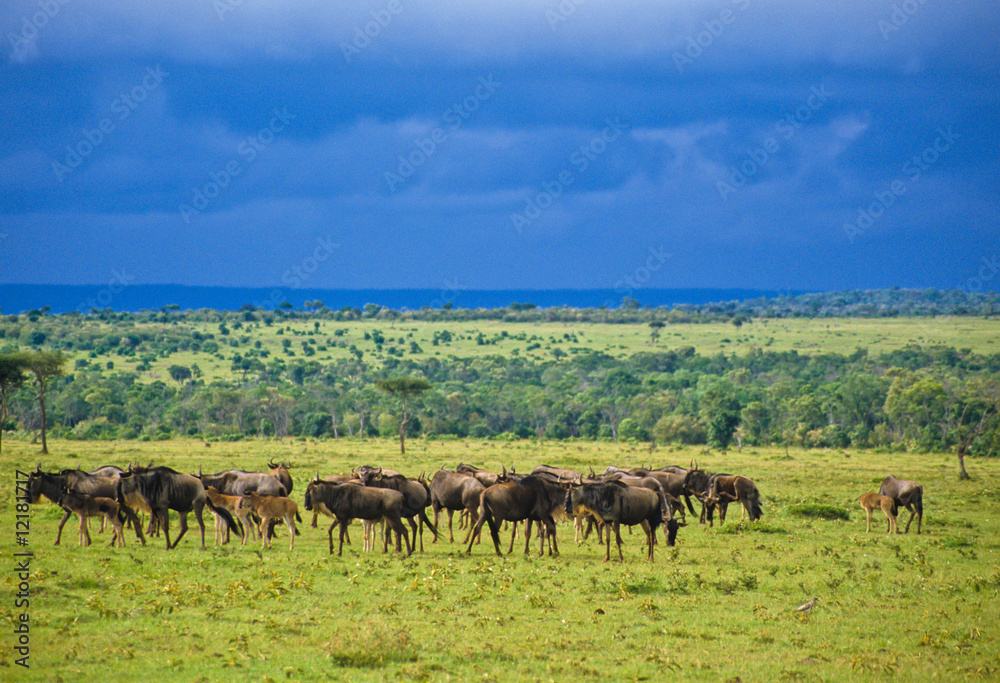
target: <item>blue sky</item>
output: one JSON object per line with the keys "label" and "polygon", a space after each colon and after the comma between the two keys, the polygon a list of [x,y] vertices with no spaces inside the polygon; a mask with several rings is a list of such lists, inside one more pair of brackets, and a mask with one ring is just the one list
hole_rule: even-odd
{"label": "blue sky", "polygon": [[284,275],[297,266],[304,275],[297,286],[324,288],[614,288],[626,277],[647,288],[730,287],[806,290],[900,287],[997,289],[1000,87],[1000,13],[994,0],[942,3],[935,0],[817,2],[532,0],[500,3],[409,0],[361,2],[225,0],[130,1],[16,0],[0,8],[3,45],[0,55],[0,283],[96,284],[125,272],[134,283],[285,287]]}

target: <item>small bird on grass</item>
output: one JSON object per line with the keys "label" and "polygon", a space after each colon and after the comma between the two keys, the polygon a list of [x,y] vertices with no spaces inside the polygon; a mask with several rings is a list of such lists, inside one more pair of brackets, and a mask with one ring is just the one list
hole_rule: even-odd
{"label": "small bird on grass", "polygon": [[808,612],[814,607],[818,600],[818,597],[814,597],[801,605],[794,610],[796,612]]}

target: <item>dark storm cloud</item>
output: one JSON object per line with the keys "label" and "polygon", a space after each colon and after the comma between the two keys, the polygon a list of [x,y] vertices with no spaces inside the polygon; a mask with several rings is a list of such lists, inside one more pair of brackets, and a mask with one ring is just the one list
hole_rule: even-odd
{"label": "dark storm cloud", "polygon": [[672,254],[653,275],[650,286],[741,286],[804,289],[890,286],[953,286],[997,245],[997,16],[992,3],[877,2],[651,2],[544,1],[491,5],[393,0],[347,5],[291,1],[277,7],[247,0],[85,4],[74,0],[5,3],[0,19],[6,52],[1,77],[5,134],[0,141],[0,233],[5,234],[3,282],[103,282],[113,268],[131,268],[137,281],[274,286],[324,238],[341,245],[311,276],[310,286],[363,287],[437,286],[458,279],[467,287],[612,287],[658,249]]}

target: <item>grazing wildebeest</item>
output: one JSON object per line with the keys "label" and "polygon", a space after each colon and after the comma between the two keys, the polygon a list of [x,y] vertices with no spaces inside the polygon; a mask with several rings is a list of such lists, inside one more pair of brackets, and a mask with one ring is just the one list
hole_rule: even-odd
{"label": "grazing wildebeest", "polygon": [[[654,537],[661,522],[666,525],[667,545],[675,545],[678,525],[662,492],[658,493],[647,488],[631,487],[618,480],[608,482],[574,485],[566,492],[565,505],[567,513],[588,513],[614,529],[620,561],[623,561],[622,544],[620,533],[621,523],[629,526],[640,524],[646,533],[649,561],[653,560]],[[610,533],[606,533],[606,561],[610,561]]]}
{"label": "grazing wildebeest", "polygon": [[425,510],[431,505],[431,495],[428,486],[421,480],[410,479],[401,474],[387,475],[380,468],[376,470],[369,470],[361,474],[362,485],[369,487],[396,490],[403,494],[404,500],[402,516],[409,519],[414,541],[413,545],[416,546],[416,540],[419,535],[420,551],[423,552],[422,531],[424,524],[428,527],[436,539],[438,535],[436,526],[427,518]]}
{"label": "grazing wildebeest", "polygon": [[883,480],[878,494],[892,497],[897,507],[901,506],[906,508],[911,513],[904,533],[908,533],[913,517],[917,517],[918,525],[917,534],[920,534],[923,512],[923,487],[912,480],[902,480],[890,475]]}
{"label": "grazing wildebeest", "polygon": [[[255,541],[256,535],[254,527],[249,518],[251,510],[240,505],[242,498],[221,493],[213,487],[209,486],[205,488],[207,498],[213,503],[210,509],[216,521],[216,533],[215,544],[220,546],[220,540],[224,543],[228,542],[228,531],[231,530],[242,535],[242,546],[246,543],[248,533],[252,534]],[[240,522],[242,530],[232,523],[233,517]],[[224,510],[229,513],[230,517],[224,517],[218,510]]]}
{"label": "grazing wildebeest", "polygon": [[[42,495],[58,505],[64,487],[81,493],[88,495],[115,499],[118,478],[91,474],[80,470],[64,470],[58,473],[41,472],[40,465],[29,475],[28,486],[29,500],[33,503],[38,503]],[[125,505],[121,510],[133,525],[138,538],[144,546],[146,541],[139,522],[132,507]],[[63,528],[72,512],[64,507],[64,515],[59,523],[55,545],[59,545]]]}
{"label": "grazing wildebeest", "polygon": [[714,507],[719,506],[720,524],[724,523],[729,502],[739,502],[748,515],[751,522],[759,520],[762,515],[762,509],[760,503],[760,493],[755,483],[750,478],[740,475],[731,476],[727,475],[713,475],[710,490],[705,502],[709,522],[711,527]]}
{"label": "grazing wildebeest", "polygon": [[[551,513],[553,502],[544,481],[540,477],[528,476],[516,481],[496,484],[482,491],[480,503],[480,516],[470,536],[467,554],[471,552],[472,547],[484,523],[488,523],[497,555],[501,556],[499,537],[499,522],[529,520],[542,524],[546,535],[550,543],[550,555],[558,553],[555,523]],[[525,533],[525,554],[529,553],[530,534]]]}
{"label": "grazing wildebeest", "polygon": [[92,516],[101,516],[111,523],[113,528],[112,547],[119,543],[122,548],[125,544],[123,524],[119,516],[119,505],[115,500],[105,497],[86,495],[64,487],[58,502],[62,507],[77,514],[80,520],[79,535],[79,542],[81,546],[89,546],[91,542],[88,526],[88,519]]}
{"label": "grazing wildebeest", "polygon": [[[307,487],[304,503],[307,511],[318,510],[324,514],[335,518],[328,531],[329,539],[329,553],[333,552],[332,532],[335,526],[340,525],[340,545],[337,556],[342,555],[343,543],[347,527],[351,519],[376,520],[385,519],[391,530],[396,532],[396,551],[401,552],[401,537],[406,540],[407,554],[412,554],[412,547],[406,529],[401,520],[403,508],[403,493],[390,489],[371,488],[352,483],[325,482],[315,478]],[[388,551],[389,533],[385,534],[383,553]]]}
{"label": "grazing wildebeest", "polygon": [[470,520],[470,533],[472,527],[478,519],[479,501],[482,492],[485,488],[479,480],[470,474],[440,469],[433,477],[429,486],[431,497],[431,506],[434,511],[434,523],[439,526],[439,518],[441,510],[447,510],[450,542],[454,543],[453,532],[453,515],[456,510],[468,512]]}
{"label": "grazing wildebeest", "polygon": [[866,514],[867,520],[866,529],[866,533],[870,532],[872,514],[875,509],[881,509],[888,520],[888,533],[898,532],[898,528],[896,522],[897,510],[895,502],[891,497],[874,493],[865,493],[859,497],[859,501]]}
{"label": "grazing wildebeest", "polygon": [[727,473],[720,473],[710,474],[698,468],[694,463],[684,478],[684,485],[686,492],[698,499],[701,504],[701,511],[698,523],[703,524],[707,521],[712,522],[708,517],[708,508],[706,504],[706,500],[709,496],[714,478],[722,476],[734,476]]}
{"label": "grazing wildebeest", "polygon": [[[177,472],[167,467],[155,467],[153,468],[136,468],[122,474],[119,481],[116,499],[121,503],[131,497],[141,499],[157,521],[165,536],[167,550],[176,546],[187,531],[187,514],[193,510],[201,532],[201,548],[205,547],[205,528],[203,518],[204,506],[215,507],[207,497],[201,481],[195,476]],[[178,511],[180,532],[172,545],[169,536],[169,510]],[[225,516],[230,514],[224,510],[219,509],[219,514]]]}
{"label": "grazing wildebeest", "polygon": [[241,499],[241,506],[251,508],[261,519],[259,528],[262,538],[262,543],[271,548],[269,536],[267,532],[271,519],[283,519],[289,531],[290,539],[290,551],[294,549],[294,540],[296,533],[295,519],[301,522],[298,512],[297,504],[288,497],[260,495],[254,492],[246,492]]}

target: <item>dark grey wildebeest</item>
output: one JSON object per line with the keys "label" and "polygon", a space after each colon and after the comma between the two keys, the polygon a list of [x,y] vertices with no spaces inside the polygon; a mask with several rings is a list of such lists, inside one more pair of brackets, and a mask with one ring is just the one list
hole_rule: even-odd
{"label": "dark grey wildebeest", "polygon": [[427,518],[425,510],[431,506],[431,494],[428,486],[420,479],[410,479],[401,474],[387,475],[379,467],[379,470],[371,470],[361,473],[361,481],[364,486],[369,487],[395,490],[401,493],[404,498],[402,516],[409,519],[414,540],[412,545],[416,546],[418,537],[420,550],[423,553],[422,532],[424,524],[428,527],[436,540],[438,534],[436,526]]}
{"label": "dark grey wildebeest", "polygon": [[[605,524],[610,524],[614,531],[619,552],[619,559],[623,562],[622,543],[619,527],[623,524],[629,526],[640,524],[646,533],[648,558],[652,562],[655,534],[660,525],[665,523],[667,544],[671,546],[675,545],[678,523],[673,518],[670,508],[663,493],[640,487],[630,487],[619,480],[605,482],[572,486],[567,492],[565,502],[566,512],[570,514],[588,513]],[[610,561],[610,532],[605,535],[606,545],[606,561]]]}
{"label": "dark grey wildebeest", "polygon": [[434,512],[434,522],[438,527],[441,510],[447,510],[450,542],[454,543],[453,530],[453,516],[455,511],[467,512],[469,516],[469,533],[478,520],[479,512],[479,501],[485,486],[474,476],[466,473],[441,469],[434,474],[429,486],[431,497],[431,506]]}
{"label": "dark grey wildebeest", "polygon": [[923,487],[914,481],[898,479],[890,474],[883,480],[878,494],[888,496],[893,499],[897,507],[904,507],[911,512],[905,531],[907,534],[915,515],[918,522],[917,534],[920,534],[923,512]]}
{"label": "dark grey wildebeest", "polygon": [[[472,546],[480,533],[484,523],[488,523],[497,555],[501,556],[499,536],[499,523],[503,521],[515,522],[525,520],[536,522],[544,526],[544,537],[550,540],[550,555],[558,554],[555,522],[552,516],[552,508],[558,505],[558,501],[553,501],[545,482],[540,477],[528,476],[519,480],[497,484],[485,489],[481,495],[480,506],[480,516],[469,538],[467,553],[471,553]],[[525,554],[529,553],[530,533],[525,533]]]}
{"label": "dark grey wildebeest", "polygon": [[704,500],[709,521],[711,527],[714,508],[719,507],[720,524],[724,523],[728,505],[732,502],[739,502],[749,517],[751,522],[759,520],[762,516],[762,509],[760,503],[760,493],[755,483],[750,478],[740,475],[713,475],[708,496]]}
{"label": "dark grey wildebeest", "polygon": [[[141,500],[164,533],[167,551],[176,546],[188,530],[187,515],[193,511],[201,531],[201,547],[205,548],[205,527],[203,519],[203,511],[206,506],[235,526],[235,522],[227,511],[221,508],[215,508],[207,497],[201,481],[193,475],[178,472],[163,466],[151,468],[136,468],[120,475],[116,498],[120,504],[131,499]],[[169,536],[169,510],[178,511],[180,532],[172,545]]]}
{"label": "dark grey wildebeest", "polygon": [[[340,525],[340,543],[337,556],[342,555],[343,545],[347,527],[352,519],[358,519],[374,521],[384,519],[391,530],[396,532],[396,551],[401,552],[401,538],[406,540],[407,554],[412,554],[412,546],[405,526],[401,521],[403,510],[403,493],[390,489],[372,488],[353,483],[328,482],[315,479],[307,486],[304,502],[307,511],[317,510],[326,515],[335,518],[328,531],[329,541],[329,554],[333,552],[332,532],[335,526]],[[389,534],[385,533],[383,553],[388,551]]]}
{"label": "dark grey wildebeest", "polygon": [[[42,472],[39,465],[35,471],[30,473],[28,483],[29,500],[33,503],[38,503],[42,495],[58,505],[64,488],[83,494],[96,497],[115,498],[119,478],[115,476],[96,475],[79,470],[66,470],[56,473]],[[146,542],[139,522],[132,508],[126,505],[121,510],[134,528],[137,537],[144,546]],[[59,523],[55,545],[59,545],[63,528],[73,511],[63,505],[64,515]]]}

